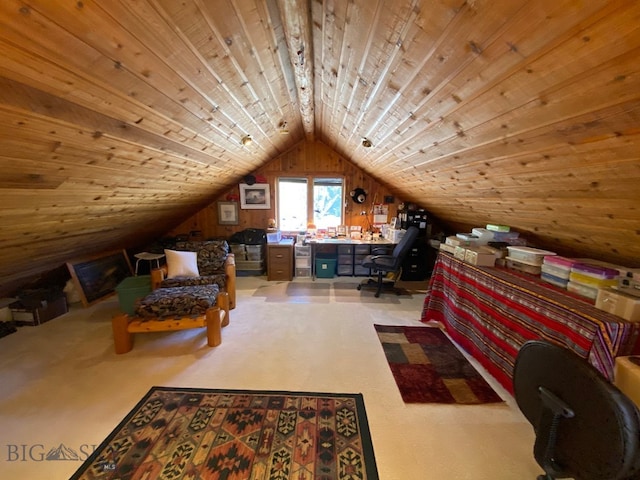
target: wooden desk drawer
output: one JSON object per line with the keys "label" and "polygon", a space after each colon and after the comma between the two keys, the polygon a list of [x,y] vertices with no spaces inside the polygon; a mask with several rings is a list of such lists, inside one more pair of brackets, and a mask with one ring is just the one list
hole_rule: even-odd
{"label": "wooden desk drawer", "polygon": [[267,272],[268,280],[280,280],[289,281],[293,279],[293,245],[268,245],[267,262]]}

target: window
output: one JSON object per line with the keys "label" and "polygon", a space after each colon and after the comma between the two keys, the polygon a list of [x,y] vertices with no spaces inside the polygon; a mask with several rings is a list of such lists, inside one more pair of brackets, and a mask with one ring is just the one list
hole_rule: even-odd
{"label": "window", "polygon": [[305,231],[309,223],[315,224],[317,228],[324,228],[341,225],[343,218],[343,178],[330,177],[283,177],[278,179],[277,199],[278,207],[278,225],[282,231]]}

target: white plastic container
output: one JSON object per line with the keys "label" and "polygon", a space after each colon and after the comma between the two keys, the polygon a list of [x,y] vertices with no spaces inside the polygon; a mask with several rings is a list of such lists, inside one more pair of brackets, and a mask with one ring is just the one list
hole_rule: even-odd
{"label": "white plastic container", "polygon": [[570,277],[570,273],[571,273],[570,269],[564,268],[551,264],[547,263],[544,261],[541,267],[542,272],[557,278],[565,281],[565,286]]}
{"label": "white plastic container", "polygon": [[550,256],[545,256],[543,262],[548,265],[556,268],[565,270],[570,273],[571,268],[579,262],[578,260],[565,257],[557,255],[552,255]]}
{"label": "white plastic container", "polygon": [[572,292],[584,297],[594,300],[597,298],[598,290],[597,288],[593,288],[571,281],[569,281],[567,285],[567,289]]}
{"label": "white plastic container", "polygon": [[520,246],[507,246],[510,258],[517,261],[521,261],[529,263],[529,264],[541,266],[545,256],[556,255],[555,252],[528,247]]}
{"label": "white plastic container", "polygon": [[566,279],[555,276],[544,271],[544,265],[542,265],[543,270],[541,274],[541,279],[546,282],[554,285],[561,288],[566,289],[569,281]]}
{"label": "white plastic container", "polygon": [[492,231],[482,228],[472,228],[472,234],[478,236],[478,242],[477,240],[478,245],[485,245],[494,239],[494,234]]}
{"label": "white plastic container", "polygon": [[596,279],[602,280],[606,280],[617,279],[620,275],[619,270],[597,265],[591,264],[578,263],[572,267],[571,271],[578,274]]}
{"label": "white plastic container", "polygon": [[589,275],[580,273],[576,271],[572,270],[570,274],[570,281],[586,286],[594,288],[605,288],[619,285],[618,284],[618,279],[616,278],[609,279],[596,277]]}

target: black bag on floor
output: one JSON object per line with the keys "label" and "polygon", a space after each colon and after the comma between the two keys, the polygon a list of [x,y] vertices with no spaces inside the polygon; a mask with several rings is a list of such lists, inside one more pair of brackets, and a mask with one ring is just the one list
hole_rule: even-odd
{"label": "black bag on floor", "polygon": [[262,229],[253,229],[249,228],[239,232],[237,232],[230,237],[228,243],[233,244],[238,244],[255,245],[266,244],[266,231]]}

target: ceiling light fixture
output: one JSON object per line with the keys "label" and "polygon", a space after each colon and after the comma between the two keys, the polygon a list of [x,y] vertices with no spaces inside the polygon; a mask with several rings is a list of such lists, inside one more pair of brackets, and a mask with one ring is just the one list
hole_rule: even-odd
{"label": "ceiling light fixture", "polygon": [[240,143],[244,146],[247,146],[251,144],[253,140],[252,139],[251,135],[250,135],[246,134],[248,135],[243,136]]}
{"label": "ceiling light fixture", "polygon": [[366,148],[368,148],[372,147],[372,142],[368,139],[366,137],[362,139],[362,146]]}
{"label": "ceiling light fixture", "polygon": [[287,127],[287,122],[283,120],[279,123],[278,128],[279,126],[279,133],[284,135],[289,133],[289,131]]}

